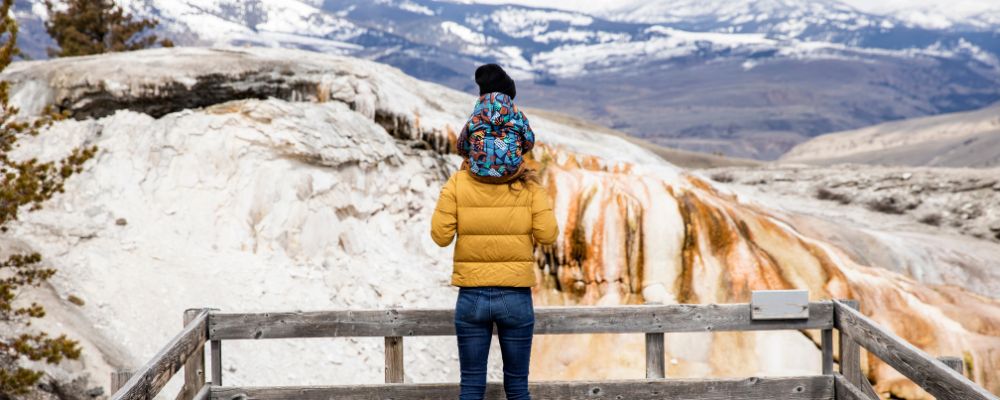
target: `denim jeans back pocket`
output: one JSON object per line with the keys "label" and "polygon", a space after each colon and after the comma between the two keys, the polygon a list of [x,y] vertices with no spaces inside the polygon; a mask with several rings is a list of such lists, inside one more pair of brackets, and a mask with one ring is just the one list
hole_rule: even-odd
{"label": "denim jeans back pocket", "polygon": [[470,322],[474,321],[477,313],[480,294],[469,291],[460,290],[456,303],[455,312],[455,320]]}
{"label": "denim jeans back pocket", "polygon": [[528,323],[534,321],[533,303],[530,291],[506,291],[502,294],[501,299],[505,307],[509,321],[516,323]]}

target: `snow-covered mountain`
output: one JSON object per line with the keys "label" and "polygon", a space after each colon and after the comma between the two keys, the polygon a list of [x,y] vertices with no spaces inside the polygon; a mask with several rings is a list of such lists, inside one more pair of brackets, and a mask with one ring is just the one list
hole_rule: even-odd
{"label": "snow-covered mountain", "polygon": [[958,26],[970,26],[984,28],[997,25],[994,17],[1000,13],[1000,4],[979,0],[886,0],[880,1],[858,0],[788,0],[740,1],[708,0],[702,1],[680,0],[653,1],[639,0],[602,0],[553,2],[544,0],[473,0],[468,2],[486,4],[514,4],[537,7],[548,7],[597,15],[612,20],[640,22],[664,22],[681,21],[692,18],[724,20],[752,19],[762,13],[773,15],[789,15],[796,18],[810,14],[817,16],[859,12],[875,16],[890,17],[909,26],[936,29]]}
{"label": "snow-covered mountain", "polygon": [[[901,12],[889,14],[868,13],[834,0],[697,1],[682,0],[558,3],[569,10],[521,6],[423,0],[208,0],[119,0],[136,14],[160,19],[162,34],[188,45],[249,45],[298,48],[362,57],[394,65],[412,75],[463,90],[473,90],[471,72],[478,63],[497,61],[509,68],[524,89],[519,91],[521,104],[571,112],[665,145],[766,159],[775,158],[794,145],[822,133],[855,128],[890,120],[978,108],[1000,99],[1000,13],[981,13],[944,24],[914,24]],[[24,48],[35,58],[43,57],[47,39],[40,26],[45,14],[39,0],[17,0],[16,15],[23,25]]]}
{"label": "snow-covered mountain", "polygon": [[1000,11],[1000,5],[980,0],[959,0],[946,2],[938,0],[893,0],[876,2],[865,0],[765,0],[761,1],[743,0],[707,0],[703,1],[683,0],[650,1],[642,0],[551,1],[541,0],[474,0],[470,3],[493,4],[516,4],[535,7],[548,7],[597,15],[612,20],[638,22],[679,22],[694,18],[735,21],[740,20],[764,20],[782,16],[789,17],[794,25],[796,19],[806,23],[817,22],[816,17],[825,20],[857,16],[859,12],[872,16],[890,17],[909,26],[936,29],[959,26],[986,28],[996,23],[989,23],[990,17]]}
{"label": "snow-covered mountain", "polygon": [[[99,154],[40,210],[25,215],[0,236],[0,255],[9,250],[39,250],[58,274],[40,296],[53,317],[41,320],[45,329],[83,340],[87,361],[69,364],[103,382],[110,368],[133,368],[153,355],[180,327],[184,308],[211,306],[230,311],[452,306],[455,289],[448,286],[451,250],[438,248],[428,237],[429,219],[442,183],[461,161],[450,150],[474,96],[407,76],[397,69],[360,59],[286,49],[176,48],[11,64],[0,78],[11,83],[13,102],[29,115],[48,102],[75,112],[76,119],[61,121],[23,143],[11,157],[50,160],[82,144],[99,146]],[[554,206],[561,233],[555,245],[537,250],[539,285],[532,291],[538,305],[746,302],[753,289],[808,288],[812,298],[856,298],[866,314],[933,355],[960,355],[969,361],[974,381],[1000,393],[1000,332],[1000,271],[993,267],[1000,244],[968,237],[917,235],[845,224],[842,218],[816,218],[779,208],[765,197],[744,196],[697,174],[675,167],[620,137],[578,128],[579,124],[530,113],[540,140],[528,161],[539,170]],[[236,385],[375,383],[383,379],[382,341],[364,339],[233,342],[224,353],[226,382]],[[670,377],[791,375],[820,373],[819,336],[791,331],[668,335],[665,349]],[[641,378],[644,373],[642,335],[540,336],[533,348],[532,379]],[[457,381],[457,356],[453,337],[407,340],[407,382]],[[872,358],[865,365],[879,392],[909,399],[929,398],[905,377]]]}

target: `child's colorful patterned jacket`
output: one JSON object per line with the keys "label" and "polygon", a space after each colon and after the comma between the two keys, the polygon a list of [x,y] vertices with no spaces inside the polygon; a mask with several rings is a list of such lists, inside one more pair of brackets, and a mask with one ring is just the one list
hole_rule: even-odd
{"label": "child's colorful patterned jacket", "polygon": [[477,102],[468,122],[464,126],[457,142],[457,153],[466,158],[470,175],[478,180],[489,183],[505,183],[517,178],[523,167],[523,156],[533,148],[535,138],[527,118],[514,104],[508,95],[497,92],[483,94]]}

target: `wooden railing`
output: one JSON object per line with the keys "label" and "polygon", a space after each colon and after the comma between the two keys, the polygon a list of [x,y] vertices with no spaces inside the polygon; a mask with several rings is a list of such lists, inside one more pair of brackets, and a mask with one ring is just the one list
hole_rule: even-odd
{"label": "wooden railing", "polygon": [[[809,318],[788,320],[752,320],[750,304],[702,305],[652,305],[605,307],[556,307],[536,309],[535,334],[646,333],[646,379],[606,381],[536,382],[530,385],[535,399],[775,399],[808,400],[860,399],[873,400],[878,398],[862,371],[860,347],[864,347],[939,399],[998,400],[995,396],[939,361],[881,328],[856,310],[857,303],[849,301],[809,302]],[[184,384],[177,399],[396,399],[457,398],[458,384],[403,384],[403,337],[454,335],[453,310],[402,309],[384,310],[263,313],[223,313],[207,309],[186,311],[184,330],[113,395],[113,399],[152,399],[181,367],[185,367]],[[222,385],[222,342],[229,340],[314,338],[319,337],[384,337],[386,349],[385,384],[365,385],[278,387],[228,387]],[[822,375],[790,377],[727,379],[665,379],[663,333],[783,330],[807,330],[821,330]],[[211,349],[211,381],[206,383],[203,345],[207,342]],[[834,371],[834,329],[840,333],[839,373]],[[487,398],[502,398],[502,386],[492,382],[487,388]]]}
{"label": "wooden railing", "polygon": [[[994,395],[969,380],[961,372],[957,371],[942,361],[932,358],[922,351],[894,334],[883,329],[858,311],[855,303],[835,301],[835,327],[840,331],[841,343],[849,343],[847,347],[853,359],[857,343],[908,378],[938,399],[998,399]],[[860,364],[852,360],[847,364],[849,369],[845,372],[842,363],[843,386],[853,386],[870,396],[875,394],[861,372]],[[847,397],[864,399],[869,397]]]}

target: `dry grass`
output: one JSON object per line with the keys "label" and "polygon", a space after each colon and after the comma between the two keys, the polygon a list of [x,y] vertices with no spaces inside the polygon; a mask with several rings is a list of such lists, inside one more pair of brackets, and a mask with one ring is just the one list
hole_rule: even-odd
{"label": "dry grass", "polygon": [[851,204],[851,198],[846,195],[842,193],[835,192],[825,188],[819,188],[816,192],[816,198],[823,200],[835,201],[843,205]]}
{"label": "dry grass", "polygon": [[942,221],[942,216],[937,213],[928,214],[923,216],[919,219],[919,222],[929,225],[936,226],[940,226]]}
{"label": "dry grass", "polygon": [[902,214],[905,212],[906,206],[896,198],[891,196],[869,200],[866,204],[868,208],[874,211],[890,214]]}

